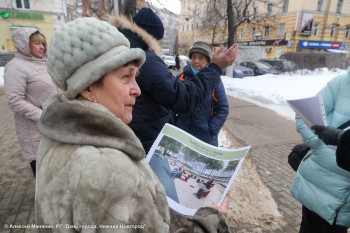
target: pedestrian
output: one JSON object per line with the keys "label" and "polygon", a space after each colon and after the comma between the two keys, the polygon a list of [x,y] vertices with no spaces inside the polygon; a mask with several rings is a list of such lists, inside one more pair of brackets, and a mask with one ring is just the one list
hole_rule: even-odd
{"label": "pedestrian", "polygon": [[5,67],[4,72],[4,89],[7,102],[14,115],[16,133],[25,159],[29,161],[32,171],[35,178],[36,172],[36,157],[41,137],[37,129],[37,123],[42,113],[42,106],[49,96],[57,93],[57,90],[46,69],[46,55],[47,45],[45,37],[37,28],[25,27],[20,27],[14,31],[12,35],[15,48],[17,49],[15,56]]}
{"label": "pedestrian", "polygon": [[[174,125],[182,129],[197,138],[205,142],[214,146],[218,146],[218,135],[220,130],[224,124],[229,113],[229,107],[224,86],[221,80],[214,89],[197,108],[191,110],[185,113],[175,113],[175,121]],[[209,64],[213,53],[212,48],[208,43],[201,41],[196,41],[189,50],[189,57],[192,61],[191,64],[185,67],[183,72],[176,77],[181,81],[188,84],[193,79],[198,78],[197,74]]]}
{"label": "pedestrian", "polygon": [[133,120],[129,125],[141,141],[146,152],[148,152],[163,127],[166,123],[173,123],[173,112],[187,112],[199,106],[210,94],[220,81],[220,76],[224,68],[232,64],[237,55],[237,44],[233,45],[224,52],[222,47],[214,53],[210,63],[197,74],[198,78],[193,78],[190,82],[184,83],[174,77],[161,59],[161,49],[159,41],[163,38],[164,32],[164,28],[162,23],[158,16],[149,8],[142,8],[133,18],[133,22],[122,16],[111,16],[109,19],[110,23],[115,26],[129,39],[132,48],[140,48],[144,50],[146,54],[146,59],[145,63],[140,70],[136,80],[141,90],[141,94],[137,99],[133,114]]}
{"label": "pedestrian", "polygon": [[[48,70],[57,86],[64,92],[53,97],[44,107],[44,111],[38,125],[42,138],[38,156],[38,170],[36,188],[36,226],[53,226],[55,227],[37,230],[47,232],[67,232],[67,225],[70,232],[111,232],[143,232],[148,233],[169,232],[170,217],[165,190],[145,159],[145,153],[139,140],[127,124],[132,120],[132,110],[140,90],[135,79],[136,73],[145,60],[145,55],[142,49],[131,48],[128,40],[114,27],[106,22],[91,17],[77,19],[66,24],[57,30],[52,39],[48,55]],[[209,207],[199,208],[193,219],[189,219],[181,232],[190,232],[191,228],[198,232],[230,232],[224,215],[228,200],[218,209]]]}
{"label": "pedestrian", "polygon": [[[296,127],[303,140],[311,149],[306,155],[299,166],[291,186],[291,193],[302,205],[302,220],[299,232],[304,233],[316,232],[319,233],[346,233],[350,225],[350,172],[344,170],[337,165],[336,156],[336,148],[333,146],[327,146],[297,115],[296,120]],[[317,95],[323,100],[326,115],[327,125],[335,128],[350,120],[350,74],[348,72],[332,79]]]}
{"label": "pedestrian", "polygon": [[214,181],[214,176],[210,176],[208,181],[199,185],[199,188],[196,193],[193,194],[199,199],[203,196],[204,192],[210,190],[211,186],[212,188],[212,184]]}
{"label": "pedestrian", "polygon": [[176,70],[180,70],[180,59],[178,54],[176,54],[175,58],[176,66]]}

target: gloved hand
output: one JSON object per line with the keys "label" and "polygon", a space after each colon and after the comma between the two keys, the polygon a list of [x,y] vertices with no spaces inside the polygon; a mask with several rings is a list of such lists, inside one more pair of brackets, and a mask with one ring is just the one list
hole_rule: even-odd
{"label": "gloved hand", "polygon": [[338,145],[338,144],[340,137],[344,131],[340,129],[335,128],[330,126],[314,125],[311,128],[318,137],[320,139],[326,144],[329,145]]}

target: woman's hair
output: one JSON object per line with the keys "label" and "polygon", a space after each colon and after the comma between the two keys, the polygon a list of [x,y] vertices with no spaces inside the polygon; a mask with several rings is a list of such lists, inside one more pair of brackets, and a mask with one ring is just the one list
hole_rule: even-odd
{"label": "woman's hair", "polygon": [[47,50],[47,44],[46,39],[44,35],[38,31],[30,35],[29,40],[30,41],[38,41],[43,44],[43,45],[45,48],[45,54]]}

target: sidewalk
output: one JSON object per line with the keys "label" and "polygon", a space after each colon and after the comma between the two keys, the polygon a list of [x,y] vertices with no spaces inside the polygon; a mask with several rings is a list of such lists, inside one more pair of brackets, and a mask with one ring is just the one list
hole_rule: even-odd
{"label": "sidewalk", "polygon": [[[225,130],[236,140],[243,145],[252,145],[250,155],[258,170],[260,177],[269,189],[277,204],[279,210],[288,224],[280,232],[294,233],[298,232],[300,222],[301,210],[300,204],[290,195],[289,190],[290,185],[294,172],[289,166],[287,162],[287,156],[290,150],[296,143],[300,142],[299,136],[295,130],[294,123],[276,115],[274,112],[257,106],[248,102],[229,97],[230,109],[230,115],[225,124]],[[5,102],[5,98],[0,89],[0,121],[1,125],[0,138],[1,142],[0,149],[0,233],[11,232],[34,232],[34,229],[5,229],[3,224],[34,224],[34,204],[35,180],[32,174],[29,163],[22,156],[15,132],[12,113]]]}
{"label": "sidewalk", "polygon": [[5,224],[34,224],[34,204],[35,184],[35,180],[28,162],[24,158],[22,154],[21,149],[18,143],[15,131],[12,111],[8,107],[5,101],[5,97],[0,89],[0,123],[1,127],[0,136],[0,212],[0,233],[11,232],[16,232],[20,233],[25,232],[34,232],[34,229],[9,229],[5,228]]}

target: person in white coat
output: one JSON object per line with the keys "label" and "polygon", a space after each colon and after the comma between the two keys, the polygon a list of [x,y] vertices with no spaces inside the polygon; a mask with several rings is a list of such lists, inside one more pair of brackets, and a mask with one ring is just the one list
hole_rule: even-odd
{"label": "person in white coat", "polygon": [[6,99],[9,106],[14,113],[14,117],[17,136],[24,156],[30,163],[34,176],[36,172],[36,157],[41,137],[37,129],[37,123],[41,116],[43,103],[52,95],[57,93],[57,89],[46,69],[46,55],[47,45],[45,37],[37,28],[23,27],[13,31],[13,38],[14,44],[17,50],[13,59],[5,66],[4,75],[4,86]]}

